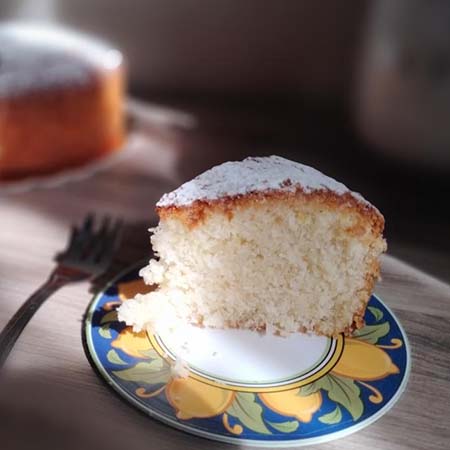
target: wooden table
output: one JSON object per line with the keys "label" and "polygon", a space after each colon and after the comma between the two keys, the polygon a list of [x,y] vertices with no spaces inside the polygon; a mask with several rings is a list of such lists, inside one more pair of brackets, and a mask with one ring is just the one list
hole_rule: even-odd
{"label": "wooden table", "polygon": [[[156,219],[152,207],[161,194],[210,164],[214,155],[197,151],[205,146],[208,138],[195,132],[197,125],[195,117],[161,108],[143,109],[135,105],[138,119],[129,147],[115,164],[89,178],[52,188],[0,196],[0,328],[4,325],[25,299],[46,277],[52,268],[52,258],[65,244],[70,224],[80,220],[89,211],[119,215],[128,220],[125,237],[110,274],[148,254],[149,247],[147,228]],[[81,319],[99,281],[93,285],[83,283],[64,288],[42,307],[24,332],[7,362],[0,386],[0,440],[2,449],[54,448],[69,449],[130,449],[135,448],[158,449],[206,449],[231,447],[183,434],[146,417],[119,399],[94,373],[85,356],[81,341]],[[445,449],[450,447],[450,286],[389,256],[383,258],[383,281],[376,287],[380,296],[396,312],[408,335],[412,350],[412,373],[406,392],[394,408],[376,423],[349,437],[316,447],[326,449]],[[232,143],[237,152],[243,147]],[[222,147],[231,144],[224,139]]]}

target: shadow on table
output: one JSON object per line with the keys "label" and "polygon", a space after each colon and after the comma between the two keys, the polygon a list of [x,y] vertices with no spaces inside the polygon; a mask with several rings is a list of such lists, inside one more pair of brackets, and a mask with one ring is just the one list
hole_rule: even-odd
{"label": "shadow on table", "polygon": [[148,417],[122,402],[108,391],[97,386],[95,380],[87,385],[74,383],[71,387],[63,386],[61,374],[49,372],[42,374],[15,371],[14,373],[3,375],[0,385],[0,430],[1,448],[6,450],[50,450],[54,449],[75,450],[108,450],[143,449],[148,450],[164,448],[178,449],[193,448],[199,449],[228,448],[224,445],[193,437],[172,429]]}

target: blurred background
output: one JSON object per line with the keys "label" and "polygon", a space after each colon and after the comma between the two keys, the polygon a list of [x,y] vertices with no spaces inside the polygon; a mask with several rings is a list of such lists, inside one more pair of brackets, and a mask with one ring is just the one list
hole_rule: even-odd
{"label": "blurred background", "polygon": [[[179,160],[180,182],[217,163],[250,155],[279,154],[313,166],[343,182],[372,201],[386,216],[386,233],[391,253],[442,279],[450,281],[450,213],[448,208],[450,187],[450,3],[436,0],[357,0],[320,2],[288,0],[282,2],[247,0],[236,1],[178,0],[1,0],[0,19],[5,20],[27,20],[64,25],[106,39],[122,50],[127,60],[130,97],[150,105],[149,130],[168,145],[182,147],[183,157]],[[164,121],[170,119],[184,123],[176,134],[165,133]],[[151,166],[164,166],[156,153],[152,153]]]}

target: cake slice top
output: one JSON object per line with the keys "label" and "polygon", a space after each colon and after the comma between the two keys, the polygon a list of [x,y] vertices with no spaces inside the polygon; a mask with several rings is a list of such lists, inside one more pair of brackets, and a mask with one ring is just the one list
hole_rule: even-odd
{"label": "cake slice top", "polygon": [[267,157],[249,157],[239,162],[229,162],[213,167],[190,181],[185,183],[177,189],[164,195],[157,204],[159,208],[188,206],[197,201],[212,201],[226,197],[234,197],[259,192],[279,191],[284,192],[295,192],[299,189],[308,194],[317,191],[331,191],[339,195],[349,194],[359,202],[366,206],[376,209],[359,194],[351,191],[343,184],[313,168],[278,156],[271,156]]}

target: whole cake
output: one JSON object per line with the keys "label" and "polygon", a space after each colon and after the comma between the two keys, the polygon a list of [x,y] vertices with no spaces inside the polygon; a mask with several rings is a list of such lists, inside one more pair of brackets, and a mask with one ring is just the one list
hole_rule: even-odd
{"label": "whole cake", "polygon": [[119,52],[102,43],[61,29],[34,25],[7,24],[0,26],[0,180],[19,178],[32,174],[53,172],[71,166],[77,166],[117,150],[123,142],[124,133],[123,106],[124,74],[122,57]]}
{"label": "whole cake", "polygon": [[312,168],[277,156],[244,159],[240,162],[230,162],[214,167],[161,198],[157,205],[160,221],[151,239],[156,258],[140,271],[146,283],[158,285],[156,289],[126,302],[119,308],[119,318],[137,330],[174,326],[180,321],[208,327],[253,329],[282,334],[300,331],[326,335],[348,334],[363,325],[364,312],[379,273],[379,256],[387,248],[383,236],[384,218],[375,207],[342,184]]}

